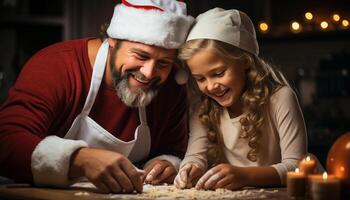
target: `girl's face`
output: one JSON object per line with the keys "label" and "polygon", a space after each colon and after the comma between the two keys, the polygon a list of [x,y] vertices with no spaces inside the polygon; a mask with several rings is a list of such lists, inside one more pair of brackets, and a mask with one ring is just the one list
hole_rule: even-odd
{"label": "girl's face", "polygon": [[209,49],[204,49],[204,50],[197,52],[191,59],[187,60],[187,65],[189,66],[191,73],[195,80],[201,92],[215,100],[217,103],[226,108],[240,106],[240,98],[243,92],[245,86],[246,76],[246,69],[248,68],[238,61],[227,63],[224,58],[217,53],[213,50]]}

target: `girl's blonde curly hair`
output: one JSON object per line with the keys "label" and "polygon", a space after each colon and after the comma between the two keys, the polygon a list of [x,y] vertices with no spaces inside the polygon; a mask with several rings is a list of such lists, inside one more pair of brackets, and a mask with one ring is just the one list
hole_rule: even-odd
{"label": "girl's blonde curly hair", "polygon": [[[184,61],[188,60],[201,50],[209,49],[214,51],[224,59],[226,63],[232,63],[238,60],[248,66],[245,87],[241,99],[244,109],[244,114],[240,120],[241,128],[242,129],[240,137],[246,139],[250,148],[247,157],[250,161],[256,162],[258,160],[259,146],[259,139],[262,133],[261,128],[265,122],[264,109],[274,91],[282,86],[289,85],[282,73],[260,58],[229,44],[215,40],[205,39],[199,39],[186,42],[181,48],[179,52],[179,58]],[[219,143],[220,123],[220,117],[224,109],[216,101],[201,93],[194,79],[190,78],[188,85],[190,99],[192,103],[191,108],[192,111],[196,110],[202,125],[206,128],[209,141],[210,141],[207,152],[208,158],[208,165],[212,166],[224,161],[225,159]]]}

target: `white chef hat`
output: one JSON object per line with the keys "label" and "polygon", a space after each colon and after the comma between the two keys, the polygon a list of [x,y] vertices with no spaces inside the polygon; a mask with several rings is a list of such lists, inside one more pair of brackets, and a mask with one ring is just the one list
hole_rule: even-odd
{"label": "white chef hat", "polygon": [[221,8],[215,8],[210,10],[209,10],[204,13],[199,15],[196,19],[196,23],[191,30],[187,38],[187,41],[198,39],[211,39],[221,41],[233,45],[237,47],[253,54],[257,56],[259,53],[259,48],[253,23],[250,19],[244,12],[234,9],[229,10],[225,10]]}

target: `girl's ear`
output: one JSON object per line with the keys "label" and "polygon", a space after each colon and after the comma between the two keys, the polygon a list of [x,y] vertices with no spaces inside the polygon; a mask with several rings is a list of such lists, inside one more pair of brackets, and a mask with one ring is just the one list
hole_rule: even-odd
{"label": "girl's ear", "polygon": [[110,47],[113,48],[115,45],[117,41],[117,40],[112,38],[108,38],[108,42]]}

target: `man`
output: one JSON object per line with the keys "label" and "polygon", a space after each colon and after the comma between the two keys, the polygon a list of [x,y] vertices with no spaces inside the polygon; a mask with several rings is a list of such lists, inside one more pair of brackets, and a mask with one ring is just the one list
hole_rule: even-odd
{"label": "man", "polygon": [[[174,80],[175,70],[176,49],[182,44],[193,21],[192,17],[186,15],[186,4],[173,0],[164,1],[130,0],[116,6],[111,22],[107,30],[108,38],[102,42],[98,39],[84,39],[59,43],[42,50],[30,59],[22,71],[0,111],[0,175],[19,181],[31,182],[39,186],[49,186],[64,187],[81,177],[86,177],[102,192],[142,192],[142,177],[149,183],[156,184],[173,181],[178,165],[187,147],[187,108],[185,88],[176,84]],[[137,163],[146,167],[144,173],[136,167]]]}

